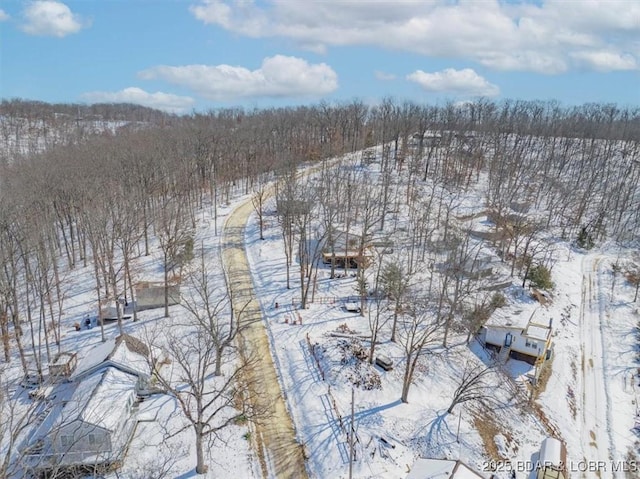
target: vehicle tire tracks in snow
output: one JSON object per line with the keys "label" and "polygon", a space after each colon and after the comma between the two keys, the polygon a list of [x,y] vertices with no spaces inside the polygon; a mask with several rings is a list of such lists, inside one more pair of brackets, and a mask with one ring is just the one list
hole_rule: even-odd
{"label": "vehicle tire tracks in snow", "polygon": [[250,198],[236,208],[229,216],[224,224],[221,256],[225,270],[235,313],[243,310],[240,321],[243,328],[239,339],[241,353],[257,355],[260,359],[256,366],[246,371],[247,394],[257,410],[269,411],[267,417],[261,418],[254,423],[254,440],[264,477],[290,478],[301,479],[308,477],[306,469],[303,448],[297,441],[294,426],[287,409],[274,364],[267,332],[263,321],[260,305],[254,293],[252,279],[245,247],[245,234],[246,224],[254,209]]}
{"label": "vehicle tire tracks in snow", "polygon": [[603,332],[606,309],[606,296],[603,291],[599,275],[600,257],[586,256],[582,263],[583,276],[580,315],[581,369],[582,374],[581,393],[582,403],[581,420],[581,439],[584,464],[603,464],[597,471],[584,471],[580,477],[592,477],[594,473],[599,477],[617,477],[610,467],[615,456],[615,449],[611,429],[611,399],[608,391],[604,337]]}

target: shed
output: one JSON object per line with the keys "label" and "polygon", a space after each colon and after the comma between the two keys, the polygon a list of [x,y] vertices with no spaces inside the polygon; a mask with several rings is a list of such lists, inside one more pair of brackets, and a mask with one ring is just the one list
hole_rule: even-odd
{"label": "shed", "polygon": [[[139,282],[135,287],[135,306],[137,311],[164,307],[165,303],[165,286],[163,282]],[[169,306],[179,304],[181,300],[180,289],[180,284],[173,284],[168,286],[168,302]]]}
{"label": "shed", "polygon": [[49,374],[51,378],[65,377],[69,377],[75,369],[77,365],[77,353],[61,352],[54,356],[53,361],[49,365]]}

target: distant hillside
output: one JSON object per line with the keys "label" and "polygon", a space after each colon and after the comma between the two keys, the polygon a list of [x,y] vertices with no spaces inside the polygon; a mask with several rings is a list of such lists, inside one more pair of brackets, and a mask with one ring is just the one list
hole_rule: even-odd
{"label": "distant hillside", "polygon": [[134,104],[51,104],[43,102],[18,99],[11,99],[0,102],[0,162],[11,162],[15,157],[43,151],[54,146],[67,145],[81,141],[90,136],[107,132],[112,133],[126,125],[163,124],[176,116],[157,110]]}

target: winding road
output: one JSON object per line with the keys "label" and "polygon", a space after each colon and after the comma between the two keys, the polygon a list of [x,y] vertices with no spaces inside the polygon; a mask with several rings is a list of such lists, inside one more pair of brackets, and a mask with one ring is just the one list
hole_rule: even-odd
{"label": "winding road", "polygon": [[240,318],[242,329],[239,340],[240,352],[246,357],[256,355],[260,358],[256,367],[248,370],[245,378],[249,400],[258,411],[268,411],[267,415],[254,423],[254,432],[252,437],[257,450],[263,477],[302,479],[308,477],[305,464],[303,447],[297,442],[292,421],[287,410],[270,350],[268,334],[262,319],[260,305],[255,295],[248,261],[245,248],[245,230],[247,221],[254,209],[250,198],[236,208],[226,220],[223,231],[221,256],[226,273],[235,313],[242,312]]}

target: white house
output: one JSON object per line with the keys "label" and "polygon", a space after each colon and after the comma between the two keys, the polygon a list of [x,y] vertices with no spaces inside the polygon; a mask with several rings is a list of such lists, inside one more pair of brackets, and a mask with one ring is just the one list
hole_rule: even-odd
{"label": "white house", "polygon": [[525,315],[516,313],[507,321],[497,321],[493,318],[482,327],[479,334],[479,338],[487,347],[499,351],[501,359],[505,360],[510,357],[527,362],[533,365],[540,363],[547,359],[551,348],[551,337],[552,329],[550,320],[548,324],[536,323],[533,319],[533,313],[527,321]]}

